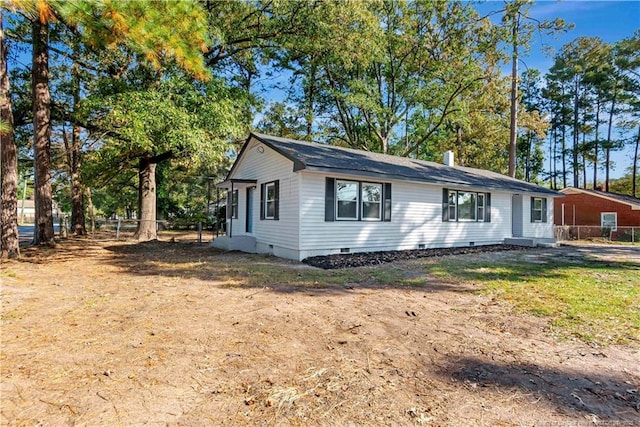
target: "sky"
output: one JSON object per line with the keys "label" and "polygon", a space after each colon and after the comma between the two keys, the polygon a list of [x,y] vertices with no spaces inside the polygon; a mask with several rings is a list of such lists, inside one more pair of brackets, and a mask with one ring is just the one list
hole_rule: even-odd
{"label": "sky", "polygon": [[[612,43],[632,35],[634,31],[640,28],[640,0],[612,1],[569,0],[571,1],[538,1],[530,8],[531,16],[538,20],[561,18],[575,26],[572,30],[553,36],[535,35],[531,43],[531,48],[529,53],[522,56],[523,63],[518,64],[521,72],[525,67],[539,69],[543,76],[553,64],[553,58],[544,52],[544,47],[552,47],[557,53],[562,46],[580,36],[597,37],[608,43]],[[614,165],[611,174],[611,178],[619,178],[632,163],[632,150],[629,146],[627,149],[613,154],[612,158]],[[477,9],[480,14],[484,15],[496,10],[500,10],[504,5],[504,1],[487,1],[478,5]],[[506,65],[504,71],[510,74],[510,65]],[[599,178],[604,178],[604,172],[598,171]],[[587,172],[589,177],[593,177],[592,169]],[[500,19],[500,15],[495,15],[496,20]],[[548,158],[544,165],[548,167]]]}

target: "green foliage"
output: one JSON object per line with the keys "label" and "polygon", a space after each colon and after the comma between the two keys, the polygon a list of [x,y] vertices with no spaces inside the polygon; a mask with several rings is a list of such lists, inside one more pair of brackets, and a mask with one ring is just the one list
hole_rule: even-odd
{"label": "green foliage", "polygon": [[173,60],[181,67],[189,71],[198,79],[206,79],[210,74],[204,63],[203,53],[208,48],[206,13],[198,2],[183,0],[144,2],[133,0],[113,0],[87,1],[73,1],[51,2],[58,15],[71,26],[78,27],[85,42],[93,49],[97,51],[105,48],[114,49],[124,43],[128,49],[139,54],[158,69],[169,60]]}
{"label": "green foliage", "polygon": [[[622,194],[633,195],[633,184],[632,180],[633,176],[631,171],[630,171],[618,179],[611,180],[610,185],[610,191]],[[640,173],[636,173],[636,183],[640,182]]]}
{"label": "green foliage", "polygon": [[244,134],[247,124],[243,122],[240,110],[246,105],[241,93],[227,86],[223,79],[214,79],[205,83],[190,81],[179,75],[172,75],[147,88],[133,88],[128,91],[88,99],[85,107],[93,111],[100,111],[94,122],[102,129],[109,130],[110,138],[105,142],[104,149],[109,150],[124,158],[134,158],[148,153],[155,155],[170,151],[178,158],[195,163],[221,161],[227,151],[230,138],[239,137]]}

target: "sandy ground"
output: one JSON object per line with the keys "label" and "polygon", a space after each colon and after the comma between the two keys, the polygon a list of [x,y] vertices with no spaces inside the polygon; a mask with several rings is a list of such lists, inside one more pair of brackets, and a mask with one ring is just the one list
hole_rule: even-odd
{"label": "sandy ground", "polygon": [[[381,283],[305,287],[287,283],[267,287],[254,285],[245,273],[233,276],[234,266],[268,262],[281,270],[311,268],[297,263],[235,253],[223,254],[203,245],[167,242],[141,245],[124,242],[69,239],[53,251],[28,249],[22,262],[10,261],[2,264],[0,385],[1,425],[518,425],[640,425],[640,352],[636,346],[593,347],[578,341],[557,341],[545,320],[513,313],[506,304],[478,294],[473,284],[456,286],[433,279],[421,286],[404,287]],[[560,250],[578,258],[586,252],[640,263],[640,250],[570,247]],[[403,263],[408,275],[416,274],[418,261]]]}

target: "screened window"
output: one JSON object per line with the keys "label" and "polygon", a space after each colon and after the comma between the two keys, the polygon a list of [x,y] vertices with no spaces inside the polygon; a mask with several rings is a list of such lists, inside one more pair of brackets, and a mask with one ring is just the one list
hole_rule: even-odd
{"label": "screened window", "polygon": [[613,212],[611,213],[607,213],[603,212],[602,214],[601,212],[601,227],[604,228],[610,229],[612,231],[616,231],[617,229],[617,213]]}
{"label": "screened window", "polygon": [[234,220],[238,218],[238,190],[234,190],[232,193],[231,202],[231,216]]}
{"label": "screened window", "polygon": [[336,186],[336,219],[358,220],[358,183],[350,181],[337,181]]}
{"label": "screened window", "polygon": [[361,197],[362,201],[362,219],[367,220],[380,220],[382,211],[382,184],[362,183],[362,193]]}

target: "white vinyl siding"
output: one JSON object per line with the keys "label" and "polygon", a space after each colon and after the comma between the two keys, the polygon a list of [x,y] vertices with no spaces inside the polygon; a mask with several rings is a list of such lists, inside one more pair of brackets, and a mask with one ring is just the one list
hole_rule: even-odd
{"label": "white vinyl siding", "polygon": [[[428,247],[463,246],[500,243],[507,237],[511,237],[510,194],[505,192],[492,192],[491,211],[491,222],[442,222],[442,187],[438,186],[400,181],[392,181],[393,194],[391,199],[392,213],[390,222],[376,221],[325,221],[325,174],[301,170],[301,192],[305,196],[301,198],[300,217],[300,243],[301,257],[311,256],[322,253],[339,253],[340,249],[349,248],[351,252],[369,250],[417,249],[419,244]],[[336,176],[336,182],[354,180],[359,178],[351,176]],[[481,192],[484,188],[471,190]]]}
{"label": "white vinyl siding", "polygon": [[531,205],[532,201],[536,198],[528,197],[523,197],[523,237],[536,238],[554,238],[553,226],[554,210],[553,212],[554,207],[553,198],[547,198],[546,205],[546,222],[540,222],[532,221],[531,212],[532,212]]}
{"label": "white vinyl siding", "polygon": [[[253,139],[246,148],[241,160],[236,166],[232,178],[257,180],[256,189],[253,193],[253,231],[251,235],[255,236],[258,247],[265,246],[267,252],[271,249],[269,245],[273,246],[273,253],[278,255],[278,247],[288,250],[297,250],[299,239],[299,197],[298,174],[293,172],[293,162]],[[260,185],[273,182],[279,179],[278,221],[260,221]],[[239,194],[239,218],[233,220],[233,236],[246,235],[246,193],[243,189]]]}

